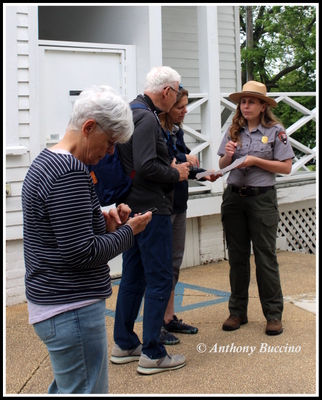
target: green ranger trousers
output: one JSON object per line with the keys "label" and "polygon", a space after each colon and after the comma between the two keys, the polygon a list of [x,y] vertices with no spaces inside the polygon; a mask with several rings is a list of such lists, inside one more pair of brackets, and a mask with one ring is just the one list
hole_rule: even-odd
{"label": "green ranger trousers", "polygon": [[230,277],[231,293],[229,301],[229,307],[230,315],[242,316],[247,314],[247,310],[249,295],[251,242],[252,242],[256,268],[256,276],[260,301],[265,319],[282,319],[283,305],[283,298],[276,252],[276,239],[279,217],[276,188],[271,189],[264,193],[252,196],[242,196],[238,193],[232,191],[232,186],[228,185],[223,194],[223,201],[221,207],[221,217],[227,245],[230,268]]}

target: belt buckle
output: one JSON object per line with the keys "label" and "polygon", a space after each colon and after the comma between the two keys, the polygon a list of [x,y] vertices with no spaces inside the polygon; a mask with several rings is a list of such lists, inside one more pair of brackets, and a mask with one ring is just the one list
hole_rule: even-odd
{"label": "belt buckle", "polygon": [[244,186],[243,186],[239,188],[239,195],[242,197],[247,197],[247,194],[242,194],[241,191],[245,189],[248,189]]}

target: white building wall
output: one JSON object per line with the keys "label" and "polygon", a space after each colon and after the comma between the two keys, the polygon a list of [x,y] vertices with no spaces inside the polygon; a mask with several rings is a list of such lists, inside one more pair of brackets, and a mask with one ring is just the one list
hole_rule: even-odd
{"label": "white building wall", "polygon": [[183,79],[184,86],[190,91],[195,93],[200,91],[199,84],[199,70],[198,47],[198,35],[197,6],[162,6],[162,38],[163,64],[168,65],[177,70]]}
{"label": "white building wall", "polygon": [[240,89],[241,85],[240,47],[239,32],[239,8],[235,6],[230,6],[217,6],[218,20],[218,32],[219,54],[220,82],[220,93],[231,93]]}
{"label": "white building wall", "polygon": [[216,214],[203,217],[199,217],[200,229],[199,246],[200,260],[200,264],[204,264],[216,261],[221,260],[226,257],[225,250],[225,246],[223,238],[223,233],[220,214]]}
{"label": "white building wall", "polygon": [[[182,77],[186,87],[190,92],[195,93],[200,92],[199,78],[199,52],[198,33],[197,6],[162,6],[162,36],[163,64],[168,65],[177,70]],[[211,6],[210,4],[209,8],[216,8],[217,16],[217,20],[213,23],[218,25],[218,36],[220,76],[220,92],[232,92],[236,90],[240,87],[241,77],[240,71],[239,26],[239,9],[235,6]]]}
{"label": "white building wall", "polygon": [[6,242],[6,298],[6,306],[10,306],[22,303],[26,301],[24,279],[25,272],[23,254],[23,240],[12,240]]}
{"label": "white building wall", "polygon": [[[207,46],[208,36],[206,41],[200,40],[199,36],[201,27],[198,27],[198,10],[202,9],[206,10],[206,6],[176,6],[162,6],[162,43],[163,65],[169,65],[178,71],[181,76],[184,87],[188,90],[190,94],[205,91],[200,89],[200,65],[202,68],[204,60],[200,55],[203,46]],[[208,89],[209,97],[214,97],[218,91],[223,92],[233,92],[240,88],[241,81],[240,71],[239,26],[239,9],[235,6],[210,6],[208,8],[208,13],[215,10],[213,24],[216,29],[216,36],[215,40],[218,44],[218,55],[215,56],[214,62],[219,64],[219,88],[216,90],[209,90],[209,86],[205,85]],[[201,128],[200,107],[185,116],[185,124],[199,132]],[[190,148],[195,141],[186,134],[186,143]],[[217,64],[212,64],[212,72],[217,71]],[[209,81],[210,76],[205,79]]]}
{"label": "white building wall", "polygon": [[5,216],[5,233],[6,243],[4,255],[4,264],[6,268],[6,295],[7,305],[17,304],[25,301],[23,248],[22,235],[22,217],[21,194],[22,183],[31,161],[39,151],[38,138],[38,112],[36,91],[37,85],[36,79],[37,73],[37,8],[25,6],[7,6],[5,9],[6,41],[6,84],[5,125],[6,129],[5,134],[5,179],[8,184],[9,193],[6,197]]}
{"label": "white building wall", "polygon": [[[6,250],[4,254],[4,265],[6,265],[6,305],[18,304],[25,301],[24,286],[24,272],[22,228],[21,193],[22,182],[31,162],[40,151],[38,103],[37,94],[38,77],[37,72],[38,26],[38,6],[6,6],[10,9],[5,15],[10,19],[6,25],[6,35],[5,42],[7,46],[6,73],[6,154],[5,172],[11,195],[6,197],[5,224]],[[197,46],[200,33],[205,37],[204,31],[197,24],[198,14],[203,6],[162,6],[162,20],[159,6],[117,6],[87,7],[99,18],[94,30],[78,30],[81,14],[75,16],[75,10],[84,8],[72,6],[71,12],[74,19],[67,19],[70,34],[87,32],[86,38],[78,38],[87,41],[116,44],[135,45],[137,49],[137,92],[142,93],[146,73],[153,65],[162,63],[167,64],[178,70],[190,92],[196,87],[200,90],[199,72],[201,60],[199,59],[202,43]],[[215,196],[204,196],[201,203],[196,196],[189,198],[187,229],[187,238],[183,266],[190,266],[222,259],[225,255],[220,216],[221,196],[218,192]],[[219,76],[218,92],[228,93],[240,89],[238,7],[226,5],[217,7],[215,11],[218,36],[215,46],[218,50]],[[296,219],[298,210],[293,210],[292,203],[296,202],[301,212],[309,207],[315,214],[315,183],[298,189],[283,188],[278,191],[280,205],[285,214],[290,207]],[[57,34],[64,31],[60,19],[62,15],[49,14],[52,18],[46,25],[47,35],[52,34],[52,40],[78,40],[74,37],[58,37]],[[180,25],[180,31],[171,32],[172,26],[184,19],[184,23]],[[210,133],[220,136],[220,129]],[[162,34],[164,39],[158,47]],[[306,198],[301,197],[301,193],[306,193]],[[186,37],[189,45],[184,44]],[[40,38],[49,40],[49,36]]]}
{"label": "white building wall", "polygon": [[[23,180],[32,161],[39,153],[45,145],[40,137],[39,130],[39,101],[37,97],[39,78],[37,69],[38,57],[38,6],[18,6],[5,6],[6,79],[6,100],[5,111],[6,127],[5,138],[6,158],[4,162],[5,181],[9,184],[6,188],[9,194],[6,198],[4,235],[6,247],[3,257],[6,268],[6,305],[13,305],[25,301],[23,248],[21,192]],[[161,15],[159,6],[121,7],[104,6],[100,7],[64,7],[54,6],[42,21],[41,31],[45,39],[85,41],[90,42],[136,44],[138,63],[135,67],[138,72],[137,94],[143,91],[145,77],[153,62],[162,65],[161,30]],[[92,28],[95,20],[95,29]]]}
{"label": "white building wall", "polygon": [[[39,39],[44,40],[63,41],[130,45],[136,45],[137,73],[137,92],[142,93],[144,86],[145,76],[152,66],[159,65],[162,61],[161,36],[161,19],[160,6],[111,6],[108,5],[104,6],[39,6],[39,12],[41,20],[39,35]],[[95,21],[95,29],[93,29],[93,21]]]}
{"label": "white building wall", "polygon": [[[181,75],[183,87],[191,93],[200,93],[199,76],[199,62],[198,39],[198,31],[197,10],[197,6],[162,6],[162,63],[175,69]],[[200,110],[198,109],[186,115],[185,120],[185,124],[196,130],[200,129]],[[189,143],[194,143],[186,136],[186,142],[189,148]]]}

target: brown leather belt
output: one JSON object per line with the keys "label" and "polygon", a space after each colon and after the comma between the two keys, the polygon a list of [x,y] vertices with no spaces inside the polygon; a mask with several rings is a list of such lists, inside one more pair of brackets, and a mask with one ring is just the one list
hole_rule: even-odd
{"label": "brown leather belt", "polygon": [[246,186],[239,187],[231,185],[229,185],[234,193],[239,193],[239,195],[243,197],[250,196],[255,196],[266,192],[269,190],[274,189],[274,186],[260,187],[244,187]]}

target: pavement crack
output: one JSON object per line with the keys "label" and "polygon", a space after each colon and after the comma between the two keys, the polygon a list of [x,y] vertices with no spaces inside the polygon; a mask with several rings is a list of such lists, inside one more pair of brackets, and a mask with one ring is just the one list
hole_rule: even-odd
{"label": "pavement crack", "polygon": [[40,368],[45,361],[49,356],[49,354],[47,354],[39,364],[32,372],[30,376],[26,381],[23,386],[22,386],[18,392],[18,394],[21,394],[23,390],[27,385],[29,381],[33,378],[37,371],[41,369]]}

